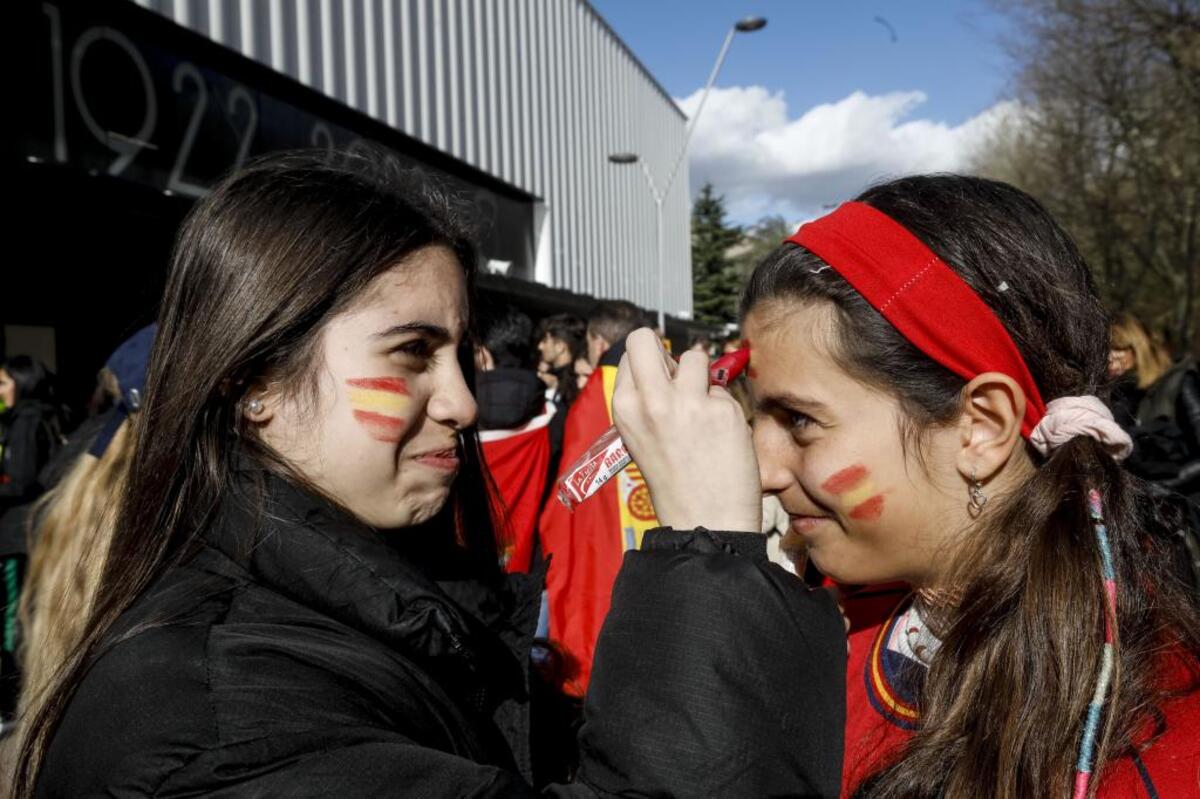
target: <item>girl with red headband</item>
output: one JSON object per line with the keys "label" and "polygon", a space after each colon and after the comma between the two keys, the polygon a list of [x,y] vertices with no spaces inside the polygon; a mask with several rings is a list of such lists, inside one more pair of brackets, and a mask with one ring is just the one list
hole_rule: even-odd
{"label": "girl with red headband", "polygon": [[861,797],[1200,797],[1200,611],[1177,555],[1179,507],[1156,499],[1118,464],[1132,446],[1105,406],[1108,321],[1087,266],[1069,238],[1036,201],[1010,186],[975,178],[937,176],[900,179],[874,188],[795,234],[758,266],[742,299],[743,327],[751,343],[750,381],[756,406],[752,442],[729,396],[704,381],[702,355],[687,353],[672,373],[646,330],[632,335],[613,404],[619,429],[649,484],[660,521],[675,527],[758,530],[759,491],[778,495],[813,565],[843,587],[850,630],[843,795]]}

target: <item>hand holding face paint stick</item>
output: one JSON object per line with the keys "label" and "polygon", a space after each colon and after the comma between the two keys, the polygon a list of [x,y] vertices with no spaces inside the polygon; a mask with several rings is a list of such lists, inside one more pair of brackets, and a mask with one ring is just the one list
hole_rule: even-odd
{"label": "hand holding face paint stick", "polygon": [[[701,422],[688,411],[704,411],[720,427],[736,418],[741,439],[738,443],[743,457],[734,461],[748,461],[754,486],[752,500],[756,518],[761,512],[756,467],[747,429],[736,401],[722,391],[710,395],[709,385],[723,387],[747,366],[749,351],[742,350],[720,358],[704,371],[708,360],[700,353],[685,353],[677,370],[650,331],[637,331],[627,340],[627,356],[622,362],[614,398],[614,417],[619,425],[627,426],[642,446],[637,447],[649,460],[653,474],[645,473],[653,496],[656,485],[663,485],[662,469],[655,468],[657,446],[643,432],[655,428],[650,417],[643,413],[644,403],[638,398],[652,395],[657,399],[649,404],[666,413],[667,420],[686,425]],[[630,463],[631,456],[615,426],[609,430],[566,472],[558,487],[558,499],[571,509],[590,496]],[[674,520],[660,512],[659,519],[665,524],[677,524]],[[711,400],[716,404],[698,408],[697,400]],[[694,427],[688,440],[697,443]],[[750,517],[742,508],[736,515]],[[713,518],[705,524],[717,527]],[[747,503],[732,502],[731,508]]]}
{"label": "hand holding face paint stick", "polygon": [[[578,504],[597,493],[601,487],[630,464],[632,460],[615,425],[604,432],[596,441],[571,467],[560,481],[557,492],[558,501],[572,511]],[[743,371],[749,359],[749,351],[743,349],[724,355],[709,367],[710,385],[725,387]]]}

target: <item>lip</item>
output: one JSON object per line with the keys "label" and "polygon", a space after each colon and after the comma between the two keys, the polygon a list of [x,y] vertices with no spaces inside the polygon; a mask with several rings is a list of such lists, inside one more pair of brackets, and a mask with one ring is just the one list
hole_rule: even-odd
{"label": "lip", "polygon": [[461,463],[455,448],[446,449],[427,452],[413,457],[416,461],[431,468],[448,472],[457,471]]}
{"label": "lip", "polygon": [[814,516],[798,514],[789,514],[790,526],[793,531],[802,536],[809,534],[821,523],[829,519],[827,516]]}

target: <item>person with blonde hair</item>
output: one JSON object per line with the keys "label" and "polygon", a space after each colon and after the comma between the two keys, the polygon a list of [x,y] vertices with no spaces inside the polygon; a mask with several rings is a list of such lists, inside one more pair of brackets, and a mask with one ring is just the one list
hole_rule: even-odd
{"label": "person with blonde hair", "polygon": [[133,437],[130,433],[130,418],[142,405],[148,358],[157,327],[152,325],[139,331],[115,351],[102,370],[100,382],[108,385],[118,400],[86,452],[77,457],[59,482],[36,502],[30,516],[29,569],[20,600],[19,616],[23,639],[19,650],[24,680],[18,709],[21,715],[38,706],[71,648],[82,636],[83,624],[91,608],[115,521],[116,499],[121,495],[130,461]]}
{"label": "person with blonde hair", "polygon": [[1135,443],[1135,452],[1126,466],[1140,477],[1188,497],[1194,505],[1200,505],[1200,371],[1193,356],[1185,355],[1173,361],[1167,348],[1134,316],[1120,313],[1114,320],[1111,329],[1109,375],[1118,380],[1114,392],[1114,409],[1118,419],[1129,431]]}
{"label": "person with blonde hair", "polygon": [[1122,313],[1115,316],[1111,326],[1111,334],[1109,358],[1109,373],[1112,378],[1131,373],[1135,377],[1137,387],[1144,391],[1161,377],[1171,367],[1171,356],[1165,346],[1147,330],[1137,317],[1127,313]]}

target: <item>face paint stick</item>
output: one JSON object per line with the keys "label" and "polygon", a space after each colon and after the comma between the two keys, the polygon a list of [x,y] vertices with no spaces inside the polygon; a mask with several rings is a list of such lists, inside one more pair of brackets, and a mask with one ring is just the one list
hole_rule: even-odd
{"label": "face paint stick", "polygon": [[[615,426],[612,426],[569,468],[559,482],[556,493],[559,502],[572,511],[581,503],[598,492],[602,486],[628,466],[631,459]],[[712,363],[709,368],[710,384],[725,387],[745,369],[750,357],[748,349],[743,348],[723,356]]]}

